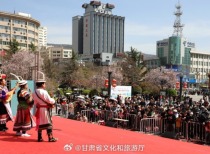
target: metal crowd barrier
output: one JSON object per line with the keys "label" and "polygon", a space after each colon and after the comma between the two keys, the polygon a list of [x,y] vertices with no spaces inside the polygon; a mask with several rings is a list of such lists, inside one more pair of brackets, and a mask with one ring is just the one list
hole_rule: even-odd
{"label": "metal crowd barrier", "polygon": [[162,119],[158,118],[145,118],[141,119],[140,123],[140,127],[139,131],[142,132],[152,134],[161,134],[162,126],[163,128],[162,121],[163,123]]}
{"label": "metal crowd barrier", "polygon": [[[102,120],[106,122],[113,119],[114,118],[122,118],[128,120],[127,129],[135,130],[141,132],[158,135],[164,134],[167,130],[167,119],[155,118],[143,118],[142,119],[140,115],[132,114],[127,114],[122,116],[124,117],[119,117],[119,116],[118,112],[116,112],[105,110],[97,110],[93,111],[89,110],[82,110],[80,115],[85,115],[88,119],[89,122],[93,122],[97,123]],[[206,143],[207,141],[206,137],[207,135],[205,128],[203,124],[198,122],[191,122],[181,121],[180,127],[175,127],[174,131],[180,139],[186,139],[187,141],[198,142]],[[209,139],[210,137],[210,132],[209,134]]]}
{"label": "metal crowd barrier", "polygon": [[[108,121],[113,119],[114,118],[120,118],[119,114],[117,113],[119,112],[115,112],[107,110],[82,110],[81,113],[81,115],[85,115],[87,117],[89,122],[98,122],[100,120]],[[124,119],[128,120],[128,116],[125,116]]]}
{"label": "metal crowd barrier", "polygon": [[205,143],[206,141],[206,134],[205,127],[202,123],[196,122],[189,122],[187,123],[186,124],[186,130],[187,128],[186,138],[188,141],[201,142]]}

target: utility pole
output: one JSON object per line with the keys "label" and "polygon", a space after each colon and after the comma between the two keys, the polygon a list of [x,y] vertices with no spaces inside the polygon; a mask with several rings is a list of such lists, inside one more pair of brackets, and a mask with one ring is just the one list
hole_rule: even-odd
{"label": "utility pole", "polygon": [[110,98],[111,94],[111,76],[112,72],[110,71],[108,71],[108,95]]}

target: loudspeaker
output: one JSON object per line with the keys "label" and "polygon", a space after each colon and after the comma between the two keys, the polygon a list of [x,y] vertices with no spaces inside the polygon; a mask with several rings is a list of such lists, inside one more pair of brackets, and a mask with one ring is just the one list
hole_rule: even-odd
{"label": "loudspeaker", "polygon": [[105,123],[105,126],[118,128],[117,127],[117,122],[115,121],[108,121]]}

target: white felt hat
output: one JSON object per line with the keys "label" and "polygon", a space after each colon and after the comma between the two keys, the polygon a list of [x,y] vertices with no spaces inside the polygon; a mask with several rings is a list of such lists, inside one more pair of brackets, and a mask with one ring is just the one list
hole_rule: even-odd
{"label": "white felt hat", "polygon": [[[36,83],[46,82],[44,73],[40,71],[36,72],[39,73],[38,75],[38,78],[36,81]],[[41,74],[41,78],[40,75],[39,75],[40,74]]]}
{"label": "white felt hat", "polygon": [[20,76],[18,76],[12,73],[9,73],[14,76],[15,76],[18,81],[20,87],[21,86],[27,84],[27,81],[26,80],[22,80],[24,79]]}

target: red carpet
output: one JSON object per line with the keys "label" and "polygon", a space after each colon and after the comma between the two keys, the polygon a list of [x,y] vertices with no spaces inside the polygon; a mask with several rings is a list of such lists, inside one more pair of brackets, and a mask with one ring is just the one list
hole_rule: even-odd
{"label": "red carpet", "polygon": [[[13,123],[11,122],[8,123],[9,130],[6,132],[0,132],[0,154],[43,154],[47,153],[51,154],[74,153],[72,154],[89,153],[100,153],[129,154],[133,153],[152,154],[180,154],[184,153],[193,154],[210,154],[210,147],[208,146],[201,145],[179,141],[177,140],[169,139],[156,136],[143,134],[136,132],[103,126],[71,120],[58,117],[53,117],[54,127],[54,136],[58,138],[58,142],[52,143],[47,142],[47,136],[45,131],[43,131],[43,137],[45,141],[40,143],[36,141],[37,139],[37,134],[34,128],[28,132],[32,136],[28,138],[24,137],[19,137],[15,136],[15,132],[12,131]],[[71,145],[66,147],[72,149],[69,151],[65,151],[64,148],[65,145]],[[142,149],[141,145],[144,145],[144,148]]]}

